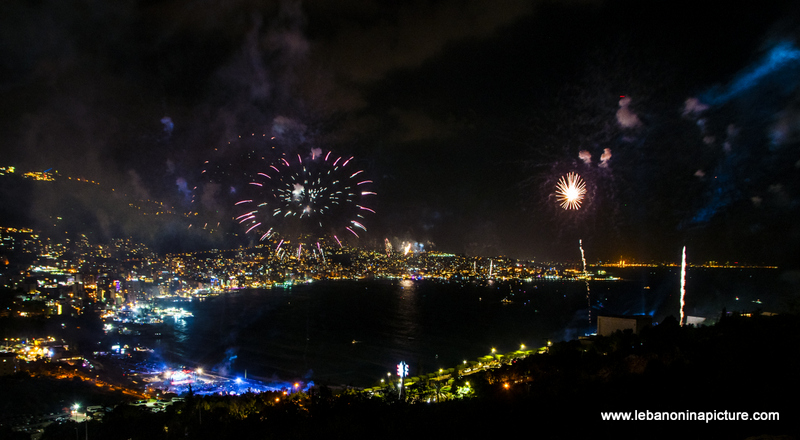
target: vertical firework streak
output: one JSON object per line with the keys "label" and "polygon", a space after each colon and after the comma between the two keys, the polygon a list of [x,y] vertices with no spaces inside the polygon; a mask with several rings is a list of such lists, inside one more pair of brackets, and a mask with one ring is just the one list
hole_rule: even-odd
{"label": "vertical firework streak", "polygon": [[326,262],[324,252],[319,242],[316,243],[316,244],[322,258],[324,265]]}
{"label": "vertical firework streak", "polygon": [[588,317],[589,324],[591,325],[591,308],[590,289],[589,282],[586,269],[586,261],[583,247],[582,246],[582,241],[583,240],[579,239],[579,245],[583,266],[583,274],[586,285],[586,290],[587,292],[586,297],[587,299]]}
{"label": "vertical firework streak", "polygon": [[683,326],[684,324],[684,318],[685,296],[685,290],[686,268],[686,248],[684,245],[682,253],[681,279],[680,284],[680,325]]}

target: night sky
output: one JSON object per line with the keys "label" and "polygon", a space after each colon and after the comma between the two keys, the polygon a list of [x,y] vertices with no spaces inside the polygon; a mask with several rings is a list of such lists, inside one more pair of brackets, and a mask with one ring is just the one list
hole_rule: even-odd
{"label": "night sky", "polygon": [[[256,243],[260,235],[244,233],[233,204],[254,176],[282,157],[308,157],[316,150],[351,157],[376,192],[357,244],[382,249],[384,241],[414,243],[417,249],[542,260],[580,260],[579,238],[589,260],[680,260],[682,246],[687,246],[690,263],[718,260],[800,266],[799,198],[800,194],[800,9],[790,1],[745,2],[539,1],[168,1],[4,1],[0,3],[0,166],[16,166],[19,171],[57,170],[63,182],[31,184],[0,175],[1,214],[6,225],[29,222],[87,231],[99,240],[122,235],[138,236],[159,250],[186,250]],[[588,191],[579,211],[562,210],[555,197],[556,182],[569,171],[581,175]],[[130,208],[132,203],[170,206],[172,215],[144,215],[148,208]],[[94,181],[99,184],[64,182],[66,176]]]}

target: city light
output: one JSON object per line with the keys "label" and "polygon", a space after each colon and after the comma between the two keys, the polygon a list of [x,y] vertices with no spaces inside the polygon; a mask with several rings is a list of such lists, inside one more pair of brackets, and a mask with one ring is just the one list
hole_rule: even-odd
{"label": "city light", "polygon": [[404,377],[408,376],[409,369],[408,366],[405,362],[400,362],[397,366],[397,375],[400,377]]}

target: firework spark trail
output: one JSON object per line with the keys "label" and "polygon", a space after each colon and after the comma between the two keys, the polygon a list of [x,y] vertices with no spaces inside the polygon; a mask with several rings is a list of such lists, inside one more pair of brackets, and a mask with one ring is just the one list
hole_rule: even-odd
{"label": "firework spark trail", "polygon": [[575,210],[579,209],[586,193],[587,192],[585,183],[577,173],[571,172],[564,176],[561,177],[556,186],[556,197],[561,207],[567,210]]}
{"label": "firework spark trail", "polygon": [[591,325],[591,309],[590,288],[589,281],[587,276],[586,265],[586,261],[583,247],[582,246],[582,239],[579,239],[579,246],[581,254],[583,266],[583,275],[585,280],[587,293],[586,296],[587,299],[588,315],[589,324]]}
{"label": "firework spark trail", "polygon": [[323,264],[326,264],[326,260],[325,257],[324,252],[319,242],[316,243],[316,244],[322,258],[323,262]]}
{"label": "firework spark trail", "polygon": [[680,325],[683,326],[684,324],[684,317],[685,295],[685,290],[686,268],[686,246],[683,247],[682,258],[681,274],[680,291]]}

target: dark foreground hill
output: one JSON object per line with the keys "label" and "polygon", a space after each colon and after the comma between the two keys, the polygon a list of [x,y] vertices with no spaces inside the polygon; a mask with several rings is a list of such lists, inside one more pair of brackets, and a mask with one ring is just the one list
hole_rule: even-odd
{"label": "dark foreground hill", "polygon": [[[352,390],[336,393],[322,386],[309,393],[287,395],[272,393],[206,397],[190,396],[157,414],[133,406],[120,405],[99,422],[89,423],[89,437],[106,439],[335,438],[495,438],[500,437],[547,438],[582,438],[598,435],[625,438],[795,438],[800,431],[797,416],[800,405],[794,395],[799,388],[800,356],[796,356],[800,341],[800,316],[727,317],[712,327],[679,327],[673,318],[638,335],[621,333],[587,342],[573,341],[554,345],[547,354],[531,356],[500,368],[458,379],[454,386],[470,381],[474,397],[431,403],[404,403],[393,392],[379,397]],[[73,439],[76,434],[74,422],[49,425],[42,439]],[[643,420],[603,420],[603,412],[635,416],[637,410]],[[762,415],[774,419],[765,421],[741,420],[745,412],[749,418]],[[702,420],[668,420],[694,417]]]}

